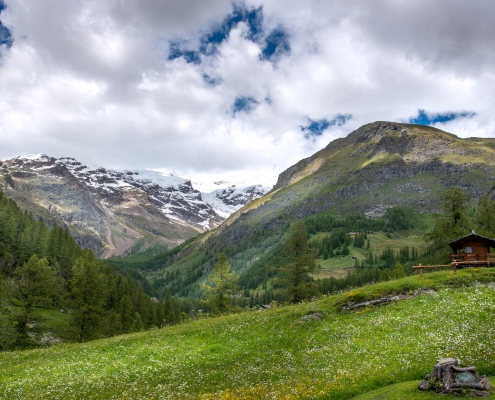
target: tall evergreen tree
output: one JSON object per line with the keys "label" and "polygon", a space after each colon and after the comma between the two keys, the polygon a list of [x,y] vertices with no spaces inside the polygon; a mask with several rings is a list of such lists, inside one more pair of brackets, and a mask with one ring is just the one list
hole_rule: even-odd
{"label": "tall evergreen tree", "polygon": [[238,278],[235,273],[230,271],[230,264],[228,263],[227,256],[223,252],[218,256],[218,261],[214,266],[212,271],[208,279],[210,285],[201,285],[206,295],[206,301],[213,313],[222,313],[226,312],[230,309],[232,294],[233,296],[238,288],[237,282]]}
{"label": "tall evergreen tree", "polygon": [[495,236],[495,201],[489,196],[485,196],[480,199],[477,207],[475,217],[475,222],[477,226],[477,230],[481,233],[488,236],[493,237]]}
{"label": "tall evergreen tree", "polygon": [[91,251],[86,250],[83,255],[76,262],[73,268],[73,276],[70,282],[72,291],[72,295],[75,308],[73,314],[73,323],[76,329],[76,333],[78,341],[84,341],[94,339],[99,337],[104,324],[105,306],[107,295],[107,276],[101,272],[99,267],[98,262]]}
{"label": "tall evergreen tree", "polygon": [[56,272],[49,266],[48,261],[44,258],[40,259],[37,255],[32,255],[26,263],[16,269],[16,278],[11,281],[11,302],[16,308],[16,316],[19,338],[19,344],[23,344],[28,340],[27,329],[27,325],[30,320],[40,320],[41,318],[36,312],[36,307],[49,307],[53,305],[53,301],[62,294],[62,284]]}
{"label": "tall evergreen tree", "polygon": [[175,313],[174,310],[171,293],[169,289],[167,289],[165,297],[164,306],[163,304],[164,314],[164,319],[167,324],[173,324],[177,322],[177,318]]}
{"label": "tall evergreen tree", "polygon": [[435,224],[433,229],[425,234],[424,237],[428,244],[428,249],[431,255],[437,254],[435,261],[441,262],[447,260],[450,250],[447,244],[453,240],[469,233],[473,226],[468,216],[467,208],[469,203],[469,198],[463,190],[454,186],[440,196],[441,213],[434,215],[435,220]]}
{"label": "tall evergreen tree", "polygon": [[305,225],[301,222],[297,222],[291,226],[290,231],[283,244],[282,258],[285,264],[277,270],[281,271],[281,275],[276,281],[283,286],[290,297],[292,303],[297,303],[313,294],[313,287],[309,274],[314,271],[316,267],[315,256],[313,249],[309,248],[307,238],[308,234]]}

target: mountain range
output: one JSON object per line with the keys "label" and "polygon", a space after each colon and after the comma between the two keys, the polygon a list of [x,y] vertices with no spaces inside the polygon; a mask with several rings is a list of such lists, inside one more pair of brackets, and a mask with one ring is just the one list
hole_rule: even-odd
{"label": "mountain range", "polygon": [[[344,138],[336,139],[312,156],[302,160],[281,173],[272,191],[236,210],[220,227],[206,233],[166,260],[161,258],[155,267],[160,270],[149,275],[150,283],[162,282],[172,288],[175,283],[171,280],[174,272],[197,277],[197,281],[204,279],[215,260],[212,255],[225,251],[233,267],[242,277],[269,255],[280,241],[289,223],[321,214],[337,216],[360,214],[370,218],[382,217],[392,206],[406,208],[416,215],[426,217],[439,209],[439,196],[453,186],[461,188],[474,200],[492,191],[495,185],[495,138],[460,138],[450,133],[429,126],[379,121],[362,126]],[[269,274],[261,268],[255,274]],[[185,293],[190,289],[180,289]]]}
{"label": "mountain range", "polygon": [[[207,193],[196,190],[193,183],[168,171],[159,172],[148,170],[116,171],[103,168],[89,168],[72,158],[57,158],[41,155],[18,157],[0,162],[0,188],[23,208],[50,223],[66,226],[82,246],[92,248],[103,258],[139,252],[154,244],[164,244],[171,248],[200,233],[206,233],[189,245],[175,258],[180,259],[183,254],[193,254],[205,244],[216,251],[228,248],[231,253],[241,255],[239,246],[248,246],[261,231],[266,236],[288,222],[327,212],[337,215],[359,212],[369,217],[380,217],[389,207],[402,206],[409,207],[421,214],[428,214],[438,209],[438,195],[449,187],[458,186],[476,199],[493,189],[495,182],[495,139],[463,138],[428,126],[379,121],[365,125],[345,137],[334,140],[323,149],[282,172],[272,190],[259,185],[235,185],[225,182],[217,182],[209,186],[217,189]],[[205,261],[204,272],[208,271],[210,261]],[[162,265],[168,269],[171,260]]]}
{"label": "mountain range", "polygon": [[70,157],[56,158],[38,154],[0,161],[0,187],[8,197],[13,198],[20,206],[49,223],[66,226],[82,247],[91,248],[103,258],[122,255],[130,252],[143,250],[152,244],[162,244],[172,247],[197,234],[218,226],[232,213],[248,202],[261,196],[269,189],[260,185],[238,185],[222,181],[212,184],[216,189],[208,193],[202,193],[194,188],[190,180],[179,177],[170,171],[136,170],[117,171],[104,168],[90,168]]}

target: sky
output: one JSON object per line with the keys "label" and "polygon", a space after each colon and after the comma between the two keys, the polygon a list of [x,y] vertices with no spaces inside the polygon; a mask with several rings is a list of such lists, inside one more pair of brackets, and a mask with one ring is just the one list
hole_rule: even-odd
{"label": "sky", "polygon": [[281,171],[365,124],[381,120],[431,125],[463,137],[495,137],[495,2],[491,0],[363,0],[343,1],[321,0],[251,0],[239,1],[207,0],[0,0],[0,160],[31,153],[73,157],[86,165],[120,169],[168,169],[194,181],[228,180],[273,185]]}

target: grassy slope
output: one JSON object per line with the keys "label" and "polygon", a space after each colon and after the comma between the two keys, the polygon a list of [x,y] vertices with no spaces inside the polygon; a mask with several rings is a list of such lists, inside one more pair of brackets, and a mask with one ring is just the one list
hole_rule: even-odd
{"label": "grassy slope", "polygon": [[[290,180],[288,185],[259,200],[255,207],[246,206],[245,210],[256,209],[251,215],[251,222],[275,217],[288,207],[308,203],[318,203],[325,198],[335,201],[334,210],[337,214],[343,214],[361,209],[370,209],[373,205],[380,204],[387,206],[400,205],[408,205],[422,211],[421,201],[426,199],[430,210],[437,195],[453,184],[459,185],[468,184],[480,188],[483,194],[490,189],[490,183],[485,180],[485,170],[473,169],[469,172],[464,171],[457,177],[445,172],[422,171],[412,176],[405,176],[401,178],[385,179],[381,178],[381,168],[401,160],[412,164],[420,159],[425,162],[423,155],[441,142],[449,143],[444,149],[434,156],[430,155],[426,159],[463,167],[467,165],[483,165],[490,169],[495,167],[495,139],[463,139],[438,129],[420,125],[394,124],[401,129],[407,129],[408,135],[418,143],[418,148],[401,154],[388,152],[375,154],[375,150],[384,139],[401,142],[402,134],[398,131],[388,130],[373,138],[363,141],[357,140],[363,129],[369,126],[379,126],[379,122],[362,127],[345,138],[336,140],[307,160],[302,160],[297,165],[309,164]],[[365,192],[359,194],[350,201],[333,198],[333,194],[340,190],[356,185],[360,187],[373,183]],[[405,190],[400,193],[397,188],[403,185],[418,185],[415,189]],[[263,207],[258,206],[263,203],[267,204]]]}
{"label": "grassy slope", "polygon": [[[453,356],[478,367],[479,372],[491,375],[495,373],[495,352],[493,345],[495,338],[495,291],[493,285],[471,285],[476,281],[484,282],[495,281],[495,269],[461,270],[456,277],[450,272],[438,272],[364,287],[349,293],[328,297],[308,304],[202,320],[169,328],[81,344],[67,344],[39,350],[0,354],[0,398],[8,399],[125,398],[275,398],[279,399],[310,398],[346,399],[394,383],[421,379],[433,366],[438,356]],[[338,312],[335,307],[351,298],[373,298],[392,291],[412,292],[425,287],[444,288],[433,294],[425,294],[393,304],[349,313]],[[315,311],[325,312],[325,319],[301,322],[300,317]],[[470,286],[451,290],[450,286]]]}
{"label": "grassy slope", "polygon": [[[345,277],[349,270],[353,270],[354,262],[352,257],[356,257],[358,261],[365,260],[369,252],[367,248],[355,248],[351,245],[349,248],[350,252],[348,256],[342,256],[332,257],[325,260],[321,257],[316,260],[322,269],[317,269],[313,276],[315,279],[333,277],[337,278]],[[421,237],[413,233],[411,235],[407,234],[402,237],[394,238],[389,238],[380,232],[373,234],[369,234],[370,246],[373,255],[380,257],[382,251],[388,247],[392,248],[396,253],[405,246],[414,247],[421,252],[425,250],[425,242]],[[327,234],[322,233],[313,236],[316,238],[323,238]]]}
{"label": "grassy slope", "polygon": [[[436,392],[422,392],[417,390],[417,388],[419,381],[413,381],[411,382],[406,382],[392,385],[372,391],[354,398],[353,400],[431,400],[436,400],[440,399],[445,400],[451,400],[458,399],[461,397],[454,395],[443,395],[439,396]],[[495,382],[495,377],[489,377],[491,382]]]}

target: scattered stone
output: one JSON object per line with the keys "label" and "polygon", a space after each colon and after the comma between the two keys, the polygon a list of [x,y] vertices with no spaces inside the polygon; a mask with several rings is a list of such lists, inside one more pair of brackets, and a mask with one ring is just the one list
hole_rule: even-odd
{"label": "scattered stone", "polygon": [[484,387],[485,390],[489,391],[493,389],[493,388],[490,382],[486,376],[482,376],[480,380],[480,383],[482,383]]}
{"label": "scattered stone", "polygon": [[324,314],[321,312],[314,312],[316,313],[308,314],[300,318],[301,321],[314,320],[320,320],[324,318]]}
{"label": "scattered stone", "polygon": [[57,344],[62,342],[62,339],[53,335],[51,332],[43,332],[43,333],[40,339],[40,344],[44,346],[50,345]]}
{"label": "scattered stone", "polygon": [[491,391],[492,387],[488,379],[484,376],[480,377],[476,371],[476,367],[470,366],[462,366],[457,358],[440,358],[437,362],[432,372],[425,376],[425,380],[419,383],[418,389],[424,391],[434,391],[438,393],[461,393],[470,397],[477,396],[482,397],[489,396],[489,391]]}
{"label": "scattered stone", "polygon": [[348,302],[347,305],[341,307],[341,311],[352,310],[383,303],[395,302],[401,300],[413,298],[421,294],[425,294],[429,295],[437,293],[435,290],[430,289],[428,290],[418,290],[413,293],[404,293],[397,295],[390,295],[386,296],[376,299],[357,303],[355,302]]}
{"label": "scattered stone", "polygon": [[346,305],[348,306],[343,306],[342,309],[343,311],[348,310],[350,310],[362,308],[372,305],[395,301],[400,299],[399,296],[386,296],[381,298],[373,300],[365,301],[366,302],[353,303],[351,302]]}

